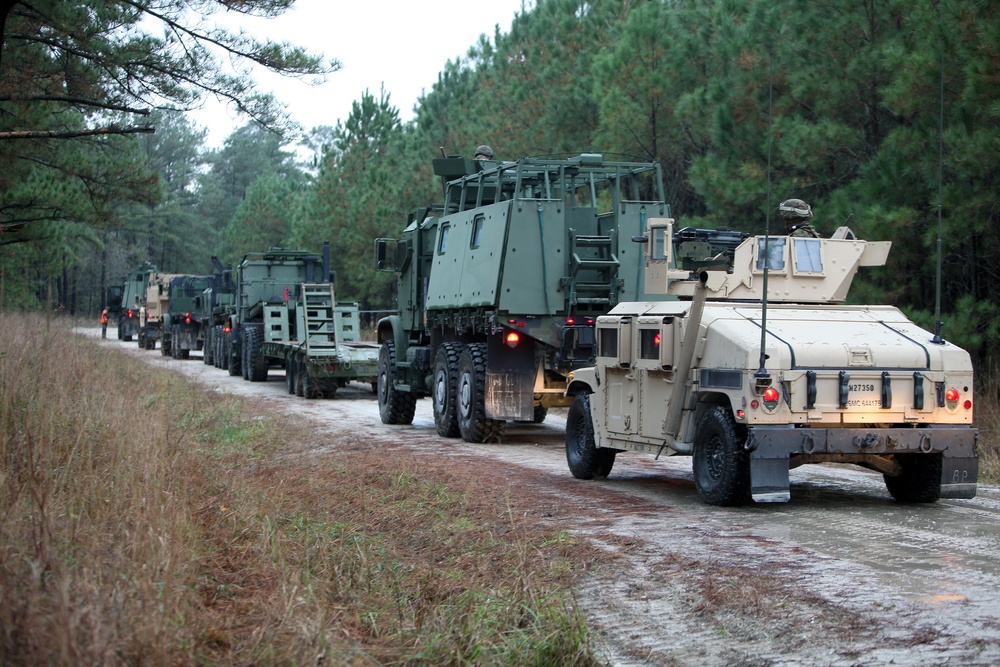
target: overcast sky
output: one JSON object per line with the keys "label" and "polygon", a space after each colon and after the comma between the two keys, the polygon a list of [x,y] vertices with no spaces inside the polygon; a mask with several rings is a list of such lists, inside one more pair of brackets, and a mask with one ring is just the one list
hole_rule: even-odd
{"label": "overcast sky", "polygon": [[[286,104],[291,116],[306,129],[321,125],[334,125],[350,113],[352,102],[359,100],[366,88],[375,96],[383,85],[403,121],[413,118],[412,108],[423,91],[430,91],[446,62],[463,56],[482,34],[493,37],[495,26],[505,33],[509,31],[514,15],[522,10],[522,0],[468,0],[461,2],[437,0],[297,0],[292,8],[279,18],[265,21],[241,19],[239,24],[226,23],[231,28],[240,25],[255,35],[265,35],[277,41],[286,40],[340,61],[343,68],[328,76],[326,83],[315,86],[261,72],[256,75],[261,89],[274,92],[277,98]],[[208,144],[217,148],[234,129],[247,122],[210,98],[203,110],[194,112],[193,120],[209,130]],[[526,7],[534,6],[533,0],[523,0]]]}

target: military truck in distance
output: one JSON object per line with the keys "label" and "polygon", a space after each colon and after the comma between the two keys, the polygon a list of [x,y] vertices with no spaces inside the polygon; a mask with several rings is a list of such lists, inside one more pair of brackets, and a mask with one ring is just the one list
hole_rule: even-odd
{"label": "military truck in distance", "polygon": [[381,344],[377,392],[382,422],[389,424],[411,424],[417,398],[432,396],[437,433],[471,442],[484,442],[501,438],[507,420],[541,422],[549,408],[568,405],[565,393],[568,372],[594,363],[594,319],[621,301],[643,298],[642,258],[637,246],[620,244],[620,238],[644,233],[647,218],[668,215],[658,163],[609,162],[598,154],[585,154],[566,159],[525,158],[516,162],[474,161],[457,156],[434,159],[433,168],[444,184],[444,203],[412,212],[400,239],[376,239],[375,248],[376,269],[397,272],[397,314],[378,321],[377,334]]}
{"label": "military truck in distance", "polygon": [[177,275],[170,278],[168,287],[167,308],[163,321],[163,329],[161,351],[164,356],[168,355],[176,359],[188,359],[192,350],[201,350],[204,342],[202,319],[200,308],[201,299],[203,292],[214,284],[214,276]]}
{"label": "military truck in distance", "polygon": [[143,300],[144,306],[140,308],[137,330],[137,340],[140,348],[150,350],[155,349],[156,341],[160,339],[163,320],[167,312],[168,289],[170,280],[175,274],[162,274],[154,273],[149,276],[145,299]]}
{"label": "military truck in distance", "polygon": [[227,344],[230,361],[230,373],[254,382],[266,381],[269,367],[284,367],[287,391],[308,398],[333,397],[338,388],[354,380],[375,385],[378,355],[377,344],[360,342],[360,321],[358,303],[336,302],[329,270],[329,245],[325,243],[322,258],[310,252],[275,248],[262,252],[247,254],[237,268],[236,289],[237,300]]}
{"label": "military truck in distance", "polygon": [[127,275],[123,283],[120,311],[117,324],[119,340],[130,341],[137,331],[139,316],[139,310],[145,305],[146,293],[150,276],[155,275],[157,270],[154,264],[144,263],[134,271]]}
{"label": "military truck in distance", "polygon": [[228,319],[235,310],[235,286],[232,280],[231,271],[226,269],[215,255],[211,259],[216,270],[211,286],[204,291],[197,301],[202,328],[203,348],[203,363],[221,368],[225,362],[222,346],[223,340],[223,333],[228,331]]}
{"label": "military truck in distance", "polygon": [[967,352],[916,326],[893,306],[843,304],[858,267],[884,265],[890,243],[860,241],[845,227],[828,239],[757,235],[739,244],[729,259],[691,255],[678,239],[691,238],[690,229],[674,233],[672,220],[650,218],[645,243],[647,289],[680,299],[621,303],[597,321],[597,365],[573,372],[566,394],[574,398],[567,419],[566,452],[571,474],[585,480],[609,475],[619,450],[692,456],[695,487],[703,500],[714,505],[789,501],[789,469],[803,464],[832,462],[856,464],[882,473],[890,495],[899,502],[932,502],[940,498],[972,498],[977,490],[977,431],[973,426],[973,369]]}

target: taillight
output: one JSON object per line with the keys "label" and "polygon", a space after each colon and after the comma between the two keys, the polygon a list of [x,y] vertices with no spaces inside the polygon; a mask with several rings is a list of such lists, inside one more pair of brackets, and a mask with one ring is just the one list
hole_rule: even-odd
{"label": "taillight", "polygon": [[763,392],[762,399],[765,407],[769,410],[773,410],[777,407],[780,397],[779,393],[775,387],[769,387]]}
{"label": "taillight", "polygon": [[231,328],[229,327],[225,327],[222,329],[223,333],[229,333],[231,332]]}
{"label": "taillight", "polygon": [[519,342],[520,338],[519,334],[516,332],[510,331],[512,332],[508,332],[505,338],[505,342],[508,346],[512,348],[516,347]]}
{"label": "taillight", "polygon": [[127,317],[129,318],[133,318],[134,315],[133,310],[129,309],[127,311]]}
{"label": "taillight", "polygon": [[953,410],[957,409],[960,396],[960,394],[958,390],[954,388],[948,388],[945,394],[945,398],[946,406],[949,410]]}
{"label": "taillight", "polygon": [[185,322],[186,324],[190,324],[191,322],[191,318],[190,313],[185,313]]}

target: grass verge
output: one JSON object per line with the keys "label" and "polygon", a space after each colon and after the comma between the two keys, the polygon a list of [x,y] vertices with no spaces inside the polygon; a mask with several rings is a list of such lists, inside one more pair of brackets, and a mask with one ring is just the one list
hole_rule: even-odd
{"label": "grass verge", "polygon": [[68,323],[44,336],[44,322],[34,317],[5,315],[0,327],[0,664],[261,665],[273,664],[596,665],[569,586],[574,564],[588,547],[527,518],[505,488],[422,470],[419,460],[386,454],[356,436],[348,452],[295,457],[314,436],[308,429],[231,397],[222,397],[67,333]]}

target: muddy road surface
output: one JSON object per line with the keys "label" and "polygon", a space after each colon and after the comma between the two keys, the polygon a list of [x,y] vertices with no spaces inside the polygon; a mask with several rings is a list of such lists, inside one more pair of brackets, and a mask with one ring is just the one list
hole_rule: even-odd
{"label": "muddy road surface", "polygon": [[[436,436],[429,399],[420,400],[412,426],[383,426],[370,386],[352,383],[331,400],[307,400],[286,393],[282,370],[271,370],[267,383],[250,383],[202,363],[199,352],[183,362],[139,349],[136,344],[109,339],[102,342],[157,367],[176,371],[218,392],[248,397],[271,409],[310,418],[316,425],[316,456],[349,449],[356,439],[393,445],[414,456],[446,457],[457,473],[504,480],[518,496],[536,499],[537,517],[615,554],[614,565],[594,567],[580,584],[577,601],[588,618],[597,654],[610,665],[757,666],[1000,665],[1000,489],[980,485],[977,498],[911,506],[893,504],[878,474],[845,466],[806,466],[792,471],[791,503],[733,508],[706,507],[696,497],[689,458],[655,459],[649,455],[622,453],[607,481],[584,482],[571,477],[564,456],[564,416],[553,412],[543,424],[509,424],[503,444],[475,445]],[[79,334],[99,338],[98,329],[79,329]]]}

